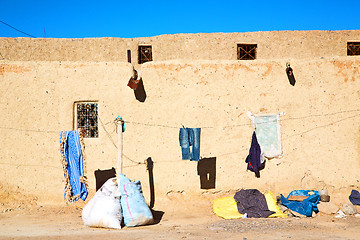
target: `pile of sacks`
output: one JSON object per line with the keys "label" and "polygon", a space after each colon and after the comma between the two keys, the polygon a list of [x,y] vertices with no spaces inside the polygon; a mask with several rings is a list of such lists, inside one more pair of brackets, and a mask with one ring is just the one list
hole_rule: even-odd
{"label": "pile of sacks", "polygon": [[82,218],[86,226],[93,227],[103,227],[108,228],[121,229],[121,223],[124,222],[125,226],[130,227],[145,225],[153,223],[153,216],[143,196],[140,181],[135,181],[133,182],[124,175],[120,174],[117,179],[116,177],[108,179],[85,206],[82,212]]}

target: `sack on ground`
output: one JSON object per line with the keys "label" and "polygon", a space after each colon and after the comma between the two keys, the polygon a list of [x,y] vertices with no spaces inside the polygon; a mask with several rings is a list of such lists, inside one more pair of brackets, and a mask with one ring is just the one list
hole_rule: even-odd
{"label": "sack on ground", "polygon": [[131,227],[149,224],[153,223],[153,217],[151,212],[148,206],[145,201],[144,197],[142,193],[141,185],[140,181],[131,182],[125,175],[119,173],[119,188],[121,195],[121,201],[120,199],[124,221],[124,222],[127,227]]}
{"label": "sack on ground", "polygon": [[115,177],[107,180],[103,185],[95,194],[91,200],[87,203],[83,209],[82,213],[82,217],[85,226],[94,227],[101,227],[108,228],[121,229],[121,225],[122,217],[121,213],[120,194],[118,190],[117,178]]}

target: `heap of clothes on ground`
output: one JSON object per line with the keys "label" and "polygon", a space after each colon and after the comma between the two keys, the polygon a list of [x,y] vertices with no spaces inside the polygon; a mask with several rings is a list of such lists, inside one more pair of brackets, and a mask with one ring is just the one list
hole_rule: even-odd
{"label": "heap of clothes on ground", "polygon": [[[286,218],[287,216],[280,208],[271,192],[263,194],[256,189],[242,189],[233,196],[216,199],[213,202],[213,210],[216,215],[226,219],[232,219],[248,217],[249,218],[258,218],[277,217]],[[319,192],[314,190],[294,190],[285,198],[282,194],[280,197],[280,202],[291,215],[296,216],[302,215],[308,217],[312,216],[319,211],[317,206],[321,198]],[[360,205],[360,193],[356,190],[352,190],[349,199],[353,205]]]}
{"label": "heap of clothes on ground", "polygon": [[[213,201],[213,209],[215,214],[226,219],[242,218],[246,217],[251,218],[256,218],[279,217],[285,218],[288,216],[282,212],[271,192],[263,194],[257,189],[241,189],[232,197],[221,198]],[[301,190],[297,190],[291,192],[286,198],[281,194],[281,203],[291,210],[306,216],[312,216],[312,212],[317,212],[318,210],[317,205],[320,198],[318,191]],[[302,201],[295,201],[289,200],[293,196],[301,196],[303,197]]]}

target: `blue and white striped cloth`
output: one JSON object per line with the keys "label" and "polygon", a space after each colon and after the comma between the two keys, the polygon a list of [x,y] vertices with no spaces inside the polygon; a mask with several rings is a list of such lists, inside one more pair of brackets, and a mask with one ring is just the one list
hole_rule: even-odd
{"label": "blue and white striped cloth", "polygon": [[76,201],[80,198],[85,201],[87,197],[88,193],[85,182],[80,180],[84,178],[84,167],[83,158],[78,129],[73,131],[60,132],[60,143],[64,141],[60,150],[61,154],[65,156],[66,162],[63,166],[64,173],[66,180],[66,185],[64,191],[64,198],[72,202]]}

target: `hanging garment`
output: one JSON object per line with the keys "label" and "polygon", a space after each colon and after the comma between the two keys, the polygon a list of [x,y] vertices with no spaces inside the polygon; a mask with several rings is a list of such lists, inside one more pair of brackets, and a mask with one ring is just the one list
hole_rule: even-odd
{"label": "hanging garment", "polygon": [[264,162],[261,161],[261,149],[259,143],[258,143],[255,131],[254,130],[252,137],[251,147],[250,148],[249,153],[245,161],[247,164],[248,162],[247,169],[254,172],[257,177],[260,177],[259,170],[264,166]]}
{"label": "hanging garment", "polygon": [[281,144],[280,121],[279,114],[275,115],[263,115],[254,117],[254,123],[255,125],[257,138],[265,157],[270,158],[278,157],[282,155]]}
{"label": "hanging garment", "polygon": [[280,115],[285,113],[273,114],[266,114],[254,115],[250,112],[247,112],[248,117],[250,118],[255,128],[256,133],[258,142],[260,144],[263,155],[267,158],[275,158],[275,157],[279,158],[282,156],[281,141],[281,132],[280,119]]}
{"label": "hanging garment", "polygon": [[65,200],[71,202],[76,201],[80,198],[85,201],[88,194],[86,177],[84,175],[84,168],[83,157],[78,130],[71,131],[60,132],[60,151],[62,156],[62,160],[65,179],[65,183],[66,183],[64,191],[65,191],[64,196]]}
{"label": "hanging garment", "polygon": [[274,211],[270,211],[267,204],[265,196],[258,190],[256,189],[242,189],[236,193],[234,197],[234,198],[237,203],[237,207],[240,214],[244,214],[246,213],[249,218],[265,218],[275,213]]}
{"label": "hanging garment", "polygon": [[[182,152],[182,159],[185,160],[189,159],[193,161],[199,161],[200,155],[200,138],[201,128],[180,128],[179,135],[179,140]],[[191,149],[189,148],[192,147]]]}

